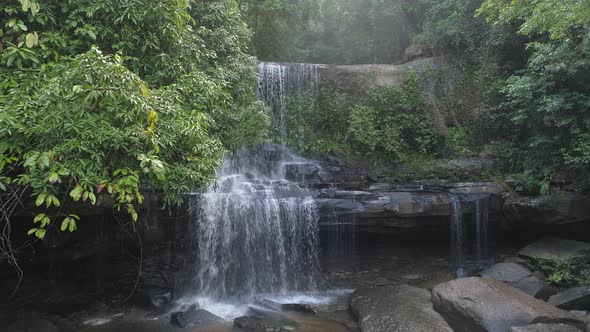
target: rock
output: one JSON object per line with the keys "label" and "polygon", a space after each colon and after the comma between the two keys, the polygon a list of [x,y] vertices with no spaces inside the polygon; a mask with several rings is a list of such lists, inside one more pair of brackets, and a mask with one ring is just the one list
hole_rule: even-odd
{"label": "rock", "polygon": [[481,276],[501,281],[526,293],[532,296],[536,296],[544,287],[546,283],[542,280],[526,268],[516,263],[498,263],[488,268],[481,272]]}
{"label": "rock", "polygon": [[503,209],[507,219],[513,223],[527,223],[550,224],[564,224],[585,221],[590,219],[590,197],[579,193],[559,191],[543,196],[533,197],[511,196],[507,199]]}
{"label": "rock", "polygon": [[427,57],[429,56],[429,52],[427,51],[425,47],[420,44],[416,43],[412,43],[405,49],[404,54],[404,58],[406,62],[408,61],[412,61],[417,59]]}
{"label": "rock", "polygon": [[564,291],[554,295],[549,298],[548,303],[552,304],[562,309],[567,310],[590,310],[590,286],[582,286],[568,289]]}
{"label": "rock", "polygon": [[393,189],[394,187],[394,185],[390,183],[373,183],[375,184],[371,184],[368,189],[370,191],[389,191]]}
{"label": "rock", "polygon": [[440,315],[433,310],[430,294],[427,290],[406,285],[358,289],[350,295],[349,304],[351,311],[357,316],[361,330],[365,332],[392,332],[396,331],[415,332],[426,332],[431,331],[435,332],[452,331],[448,325]]}
{"label": "rock", "polygon": [[411,285],[415,285],[420,283],[424,281],[425,280],[425,276],[421,274],[406,274],[401,277],[406,283],[407,283]]}
{"label": "rock", "polygon": [[158,308],[170,302],[172,298],[172,293],[171,289],[154,286],[145,286],[138,289],[134,294],[134,302],[138,305],[142,307],[153,308]]}
{"label": "rock", "polygon": [[309,314],[315,314],[315,310],[308,304],[290,303],[286,303],[288,304],[282,304],[281,307],[282,312],[283,311],[298,312]]}
{"label": "rock", "polygon": [[381,173],[378,171],[369,171],[364,175],[364,179],[370,182],[374,183],[378,182],[380,177],[381,177]]}
{"label": "rock", "polygon": [[253,306],[257,306],[264,309],[269,310],[277,311],[281,311],[281,304],[277,302],[266,299],[257,299],[253,304]]}
{"label": "rock", "polygon": [[385,212],[391,215],[407,217],[422,216],[447,216],[451,215],[451,208],[448,195],[444,194],[432,193],[391,192],[390,192],[384,193],[384,197],[367,203],[367,208],[371,213]]}
{"label": "rock", "polygon": [[534,298],[525,293],[494,279],[470,277],[450,281],[436,286],[432,291],[432,299],[435,310],[439,312],[456,332],[504,332],[515,326],[523,326],[539,322],[548,323],[562,323],[572,325],[583,329],[586,323],[584,319]]}
{"label": "rock", "polygon": [[60,329],[52,322],[48,320],[42,319],[33,318],[26,321],[19,321],[5,328],[0,328],[0,332],[32,332],[36,331],[51,332],[60,332]]}
{"label": "rock", "polygon": [[361,213],[365,211],[364,206],[359,202],[353,199],[341,199],[330,198],[326,199],[316,199],[316,202],[321,211],[323,211],[328,214],[332,214],[336,212],[343,214],[350,214]]}
{"label": "rock", "polygon": [[206,310],[202,309],[199,309],[191,311],[183,312],[179,312],[173,313],[171,318],[171,322],[181,328],[192,327],[200,327],[217,324],[224,321],[224,319]]}
{"label": "rock", "polygon": [[556,238],[544,238],[527,246],[518,252],[519,256],[523,257],[542,270],[548,275],[554,270],[558,263],[563,263],[574,267],[578,265],[583,266],[590,258],[590,243],[570,240],[564,240]]}
{"label": "rock", "polygon": [[[271,300],[265,299],[258,299],[249,307],[254,310],[254,312],[262,313],[266,310],[281,312],[284,311],[297,312],[315,314],[315,312],[311,306],[307,304],[292,303],[282,304]],[[258,309],[263,309],[263,311],[259,311]]]}
{"label": "rock", "polygon": [[488,172],[493,170],[496,165],[496,161],[492,159],[478,158],[467,158],[465,159],[457,159],[440,161],[433,166],[432,172],[437,173],[441,173],[441,171],[449,171],[454,173],[473,174],[480,174],[484,172]]}
{"label": "rock", "polygon": [[[169,302],[157,308],[156,308],[147,314],[146,315],[147,318],[154,319],[162,317],[167,315],[175,311],[176,310],[178,310],[181,305],[175,302]],[[195,307],[191,310],[196,310],[196,305]]]}
{"label": "rock", "polygon": [[289,163],[285,165],[285,175],[288,180],[293,181],[304,181],[317,180],[317,175],[321,168],[317,165],[313,163],[299,162]]}
{"label": "rock", "polygon": [[260,316],[257,315],[253,316],[247,316],[239,317],[234,320],[234,324],[238,327],[246,331],[255,332],[284,332],[295,329],[295,324],[292,322],[283,322],[280,320],[275,320],[269,317],[265,316]]}
{"label": "rock", "polygon": [[525,326],[513,327],[510,330],[510,332],[579,332],[583,331],[573,326],[565,324],[553,323],[539,323]]}

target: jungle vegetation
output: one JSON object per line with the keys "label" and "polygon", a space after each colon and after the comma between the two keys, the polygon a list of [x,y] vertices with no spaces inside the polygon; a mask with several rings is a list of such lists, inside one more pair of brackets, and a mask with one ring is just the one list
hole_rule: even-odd
{"label": "jungle vegetation", "polygon": [[[243,145],[253,145],[269,140],[269,109],[255,100],[256,60],[352,64],[363,63],[395,63],[407,60],[406,47],[418,47],[425,54],[451,56],[463,74],[456,90],[449,92],[444,107],[448,131],[441,131],[430,111],[432,101],[423,93],[419,77],[411,71],[405,74],[403,85],[393,88],[369,88],[359,96],[325,86],[318,102],[311,103],[303,96],[292,96],[290,119],[292,145],[302,151],[326,152],[346,150],[349,155],[370,156],[390,162],[426,157],[459,156],[487,148],[494,149],[508,161],[510,174],[533,192],[548,193],[551,175],[559,171],[587,174],[590,166],[590,2],[583,0],[297,0],[63,0],[9,0],[0,2],[0,192],[5,203],[26,200],[39,207],[31,233],[42,238],[50,224],[73,232],[78,217],[66,208],[74,204],[100,205],[109,200],[136,221],[144,190],[161,192],[167,205],[181,201],[181,193],[207,185],[225,153]],[[580,179],[579,190],[590,187]],[[7,219],[6,204],[1,218]]]}

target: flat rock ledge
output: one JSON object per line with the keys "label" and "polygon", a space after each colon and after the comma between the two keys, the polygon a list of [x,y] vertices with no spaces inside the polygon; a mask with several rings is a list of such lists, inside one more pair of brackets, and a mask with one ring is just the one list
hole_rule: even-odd
{"label": "flat rock ledge", "polygon": [[482,277],[494,279],[503,282],[532,296],[535,296],[544,289],[545,285],[544,281],[534,273],[523,266],[519,264],[511,262],[502,262],[491,266],[480,273]]}
{"label": "flat rock ledge", "polygon": [[387,286],[371,288],[362,288],[352,293],[349,299],[349,305],[354,315],[358,317],[359,326],[363,332],[449,332],[453,331],[447,323],[433,308],[430,294],[427,290],[407,285]]}
{"label": "flat rock ledge", "polygon": [[540,300],[538,300],[523,292],[496,280],[485,278],[472,277],[454,280],[435,286],[432,291],[432,299],[434,307],[456,332],[504,332],[509,331],[514,327],[521,327],[538,323],[547,323],[568,325],[583,331],[585,330],[586,322],[585,318],[557,308]]}

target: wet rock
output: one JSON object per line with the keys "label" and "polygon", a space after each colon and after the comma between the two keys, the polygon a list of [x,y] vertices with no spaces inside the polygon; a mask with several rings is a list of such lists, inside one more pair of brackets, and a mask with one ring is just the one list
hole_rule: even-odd
{"label": "wet rock", "polygon": [[[147,318],[154,319],[169,315],[170,314],[179,308],[181,305],[175,302],[169,302],[153,310],[147,314],[146,315]],[[187,311],[193,310],[196,310],[196,306],[193,308]]]}
{"label": "wet rock", "polygon": [[377,171],[369,171],[363,176],[364,180],[374,183],[378,182],[380,177],[382,176],[381,172]]}
{"label": "wet rock", "polygon": [[234,320],[234,324],[238,327],[246,331],[255,332],[283,332],[290,331],[294,330],[296,325],[290,321],[290,323],[272,319],[272,318],[265,316],[260,316],[257,315],[253,316],[247,316],[239,317]]}
{"label": "wet rock", "polygon": [[165,304],[170,302],[172,298],[172,291],[167,288],[145,286],[138,289],[134,294],[134,302],[138,305],[142,307],[151,308],[158,308]]}
{"label": "wet rock", "polygon": [[425,280],[418,285],[418,287],[430,290],[436,286],[437,285],[455,279],[455,276],[447,271],[439,271],[427,276]]}
{"label": "wet rock", "polygon": [[512,223],[527,223],[552,224],[563,224],[584,221],[590,219],[590,197],[582,194],[571,192],[563,192],[557,191],[548,195],[535,197],[510,196],[506,201],[503,211],[507,219]]}
{"label": "wet rock", "polygon": [[281,311],[281,304],[277,302],[266,299],[257,299],[252,305],[257,306],[268,310]]}
{"label": "wet rock", "polygon": [[552,304],[562,309],[569,310],[590,310],[590,286],[582,286],[568,289],[562,292],[558,293],[554,295],[549,298],[548,303]]}
{"label": "wet rock", "polygon": [[349,299],[349,305],[352,312],[358,317],[359,324],[363,332],[387,332],[391,331],[422,332],[435,332],[453,331],[440,315],[433,310],[430,294],[427,290],[406,285],[399,286],[391,286],[359,289],[352,293]]}
{"label": "wet rock", "polygon": [[586,323],[584,318],[559,309],[542,301],[538,300],[523,292],[496,280],[487,278],[470,277],[458,279],[441,284],[432,289],[432,298],[435,310],[439,312],[456,332],[502,332],[507,331],[514,326],[523,326],[539,322],[548,323],[562,323],[578,327],[583,329]]}
{"label": "wet rock", "polygon": [[421,283],[425,278],[425,276],[421,274],[406,274],[402,276],[402,280],[409,284],[414,285]]}
{"label": "wet rock", "polygon": [[518,254],[525,259],[529,260],[533,264],[548,274],[552,272],[558,263],[570,264],[573,268],[577,265],[584,265],[590,258],[590,243],[570,240],[566,240],[555,238],[544,238],[531,244],[520,250]]}
{"label": "wet rock", "polygon": [[171,321],[173,324],[181,328],[192,327],[201,327],[210,325],[214,325],[220,323],[224,321],[224,319],[206,310],[202,309],[195,310],[184,312],[177,312],[172,314]]}
{"label": "wet rock", "polygon": [[316,202],[319,208],[324,210],[328,213],[333,213],[333,210],[343,210],[339,212],[344,214],[355,213],[360,213],[365,211],[364,206],[359,202],[355,200],[351,199],[337,199],[331,198],[329,199],[317,199]]}
{"label": "wet rock", "polygon": [[553,323],[539,323],[525,326],[513,327],[510,330],[510,332],[580,332],[584,330],[582,330],[570,325],[565,324]]}
{"label": "wet rock", "polygon": [[532,296],[536,296],[544,287],[545,285],[544,281],[537,276],[532,272],[520,265],[515,263],[498,263],[488,268],[481,272],[481,276],[501,281],[526,293]]}
{"label": "wet rock", "polygon": [[368,189],[370,191],[389,191],[393,189],[394,187],[394,185],[390,183],[376,183],[371,185],[370,185]]}
{"label": "wet rock", "polygon": [[306,304],[292,303],[288,303],[286,304],[282,304],[281,307],[282,312],[283,311],[298,312],[309,314],[315,314],[315,311],[310,305]]}
{"label": "wet rock", "polygon": [[321,168],[317,165],[312,163],[301,163],[296,163],[285,164],[285,175],[288,180],[293,181],[308,181],[317,179],[317,175]]}

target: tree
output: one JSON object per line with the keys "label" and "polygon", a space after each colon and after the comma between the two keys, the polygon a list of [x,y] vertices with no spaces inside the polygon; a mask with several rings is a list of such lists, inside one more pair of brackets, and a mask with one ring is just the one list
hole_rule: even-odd
{"label": "tree", "polygon": [[5,22],[0,34],[0,191],[26,187],[37,205],[46,209],[34,218],[36,225],[30,232],[41,238],[59,217],[63,229],[76,229],[77,216],[62,208],[80,200],[96,206],[110,196],[117,208],[128,212],[135,221],[143,190],[154,190],[162,193],[167,205],[180,202],[182,193],[203,187],[211,180],[224,152],[245,144],[253,144],[264,139],[269,122],[265,107],[254,101],[255,59],[245,54],[250,32],[240,19],[237,4],[232,0],[172,1],[150,0],[117,1],[113,0],[72,0],[56,2],[48,0],[15,0],[0,3],[0,21]]}

